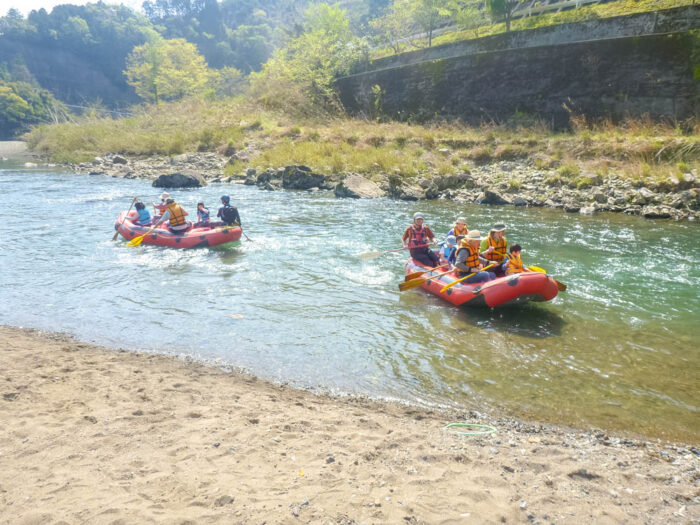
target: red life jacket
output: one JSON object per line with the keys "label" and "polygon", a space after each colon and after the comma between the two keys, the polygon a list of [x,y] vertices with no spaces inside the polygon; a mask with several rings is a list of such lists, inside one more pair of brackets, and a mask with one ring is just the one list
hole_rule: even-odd
{"label": "red life jacket", "polygon": [[421,229],[417,230],[413,224],[409,228],[409,248],[424,247],[428,244],[426,227],[424,224]]}

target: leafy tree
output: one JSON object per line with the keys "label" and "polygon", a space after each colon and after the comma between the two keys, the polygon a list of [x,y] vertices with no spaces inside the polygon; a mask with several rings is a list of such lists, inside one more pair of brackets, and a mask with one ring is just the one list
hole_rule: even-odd
{"label": "leafy tree", "polygon": [[412,13],[406,8],[408,4],[405,2],[398,2],[393,4],[391,10],[382,16],[369,21],[369,25],[374,32],[379,43],[389,47],[397,54],[401,53],[411,34],[415,30]]}
{"label": "leafy tree", "polygon": [[465,6],[460,9],[455,16],[455,21],[460,28],[474,31],[474,36],[478,38],[479,28],[487,24],[487,19],[484,11],[475,5],[471,5]]}
{"label": "leafy tree", "polygon": [[158,37],[143,45],[135,47],[131,54],[127,58],[127,68],[124,73],[129,84],[133,86],[140,97],[157,103],[161,100],[176,100],[187,96],[200,94],[204,92],[211,78],[211,74],[203,57],[197,53],[196,46],[182,39],[165,40]]}
{"label": "leafy tree", "polygon": [[432,45],[433,32],[439,27],[449,22],[457,11],[458,7],[455,0],[401,0],[409,3],[408,9],[417,25],[428,35],[428,48]]}
{"label": "leafy tree", "polygon": [[14,82],[10,80],[6,67],[2,63],[2,79],[0,79],[0,139],[7,139],[12,138],[27,130],[31,125],[44,122],[57,122],[66,118],[68,114],[66,106],[59,102],[47,91],[25,82]]}
{"label": "leafy tree", "polygon": [[370,26],[374,29],[380,40],[390,46],[398,54],[401,50],[402,44],[420,36],[418,32],[424,33],[428,39],[428,47],[432,46],[433,33],[436,29],[448,23],[453,19],[458,10],[457,0],[394,0],[390,10],[382,17],[374,21],[370,22]]}
{"label": "leafy tree", "polygon": [[485,0],[486,7],[489,12],[491,17],[494,21],[498,21],[502,20],[505,21],[506,27],[506,32],[510,32],[510,26],[513,12],[517,6],[521,3],[521,0]]}
{"label": "leafy tree", "polygon": [[366,44],[355,36],[350,29],[346,13],[336,5],[318,4],[310,7],[306,13],[305,32],[299,36],[290,40],[285,47],[277,49],[270,60],[266,62],[261,72],[251,74],[251,88],[260,100],[271,105],[279,105],[287,100],[300,107],[304,111],[324,110],[338,107],[333,83],[336,76],[348,73],[352,65],[367,53]]}

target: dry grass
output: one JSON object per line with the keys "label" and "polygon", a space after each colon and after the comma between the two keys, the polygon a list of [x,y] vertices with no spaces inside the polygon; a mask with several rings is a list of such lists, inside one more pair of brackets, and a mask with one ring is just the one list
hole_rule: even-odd
{"label": "dry grass", "polygon": [[603,176],[613,173],[634,179],[666,177],[700,167],[700,138],[698,126],[686,126],[685,132],[677,126],[641,119],[615,124],[610,122],[590,123],[582,119],[572,119],[573,130],[567,133],[553,132],[542,125],[515,128],[493,125],[471,127],[455,122],[440,122],[424,125],[332,117],[306,120],[267,110],[242,100],[212,102],[189,100],[183,102],[138,108],[134,116],[118,120],[90,117],[71,123],[40,126],[25,136],[31,148],[56,162],[82,162],[107,153],[122,153],[136,155],[173,155],[185,152],[212,151],[230,155],[232,151],[245,151],[247,160],[235,162],[227,167],[228,174],[241,173],[248,167],[274,168],[291,164],[304,164],[322,173],[357,172],[376,178],[379,174],[397,173],[405,177],[428,177],[459,172],[472,165],[508,160],[529,161],[538,169],[571,179],[593,173]]}

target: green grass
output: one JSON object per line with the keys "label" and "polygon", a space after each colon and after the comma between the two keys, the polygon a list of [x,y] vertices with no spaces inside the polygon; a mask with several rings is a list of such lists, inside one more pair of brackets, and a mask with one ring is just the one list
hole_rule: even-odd
{"label": "green grass", "polygon": [[[511,31],[519,31],[567,23],[626,15],[637,13],[661,10],[690,5],[694,5],[694,0],[619,0],[608,3],[592,5],[564,11],[517,19],[511,22]],[[459,30],[441,35],[433,39],[432,45],[435,46],[473,39],[477,38],[473,30]],[[482,26],[478,30],[478,38],[505,32],[505,23],[500,23]],[[375,49],[370,56],[374,60],[384,57],[393,55],[394,51],[389,48]],[[413,49],[424,49],[428,43],[426,39],[412,41]]]}
{"label": "green grass", "polygon": [[135,116],[123,119],[87,117],[71,123],[39,126],[25,136],[30,148],[54,162],[69,163],[85,162],[108,153],[120,153],[138,156],[174,155],[186,152],[213,151],[225,157],[244,150],[246,161],[237,160],[225,167],[227,175],[242,174],[248,168],[276,168],[292,164],[304,164],[321,173],[359,172],[373,178],[393,174],[409,178],[459,173],[474,166],[507,160],[527,161],[546,174],[551,184],[587,185],[585,178],[594,173],[604,177],[613,172],[636,180],[668,178],[700,167],[700,126],[696,125],[692,133],[684,133],[676,127],[644,120],[635,120],[616,125],[606,122],[591,124],[582,119],[573,119],[573,132],[554,132],[541,125],[513,127],[490,125],[476,127],[444,122],[422,125],[332,117],[301,120],[283,113],[273,112],[242,100],[216,101],[189,100],[134,109]]}

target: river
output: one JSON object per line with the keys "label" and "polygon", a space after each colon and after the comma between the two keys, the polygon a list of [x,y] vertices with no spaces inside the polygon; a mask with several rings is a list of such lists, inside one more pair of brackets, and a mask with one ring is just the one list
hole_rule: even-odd
{"label": "river", "polygon": [[[649,220],[617,214],[583,216],[550,209],[475,206],[452,203],[336,199],[328,192],[269,192],[239,184],[211,184],[205,188],[170,192],[192,215],[199,199],[215,210],[220,194],[229,194],[240,211],[246,233],[254,240],[229,249],[172,250],[149,246],[128,248],[123,240],[112,242],[114,220],[136,195],[150,202],[160,193],[145,180],[130,180],[15,167],[0,163],[0,323],[69,333],[80,339],[113,347],[165,353],[245,369],[261,377],[316,390],[398,399],[427,406],[477,408],[485,403],[519,417],[696,442],[700,436],[699,404],[700,339],[700,224]],[[396,284],[403,280],[404,253],[361,261],[361,252],[395,248],[414,211],[422,211],[434,231],[444,234],[458,215],[465,215],[471,228],[484,230],[500,219],[508,225],[507,238],[524,246],[524,262],[544,267],[569,288],[552,302],[492,310],[458,309],[420,289],[401,293]]]}

